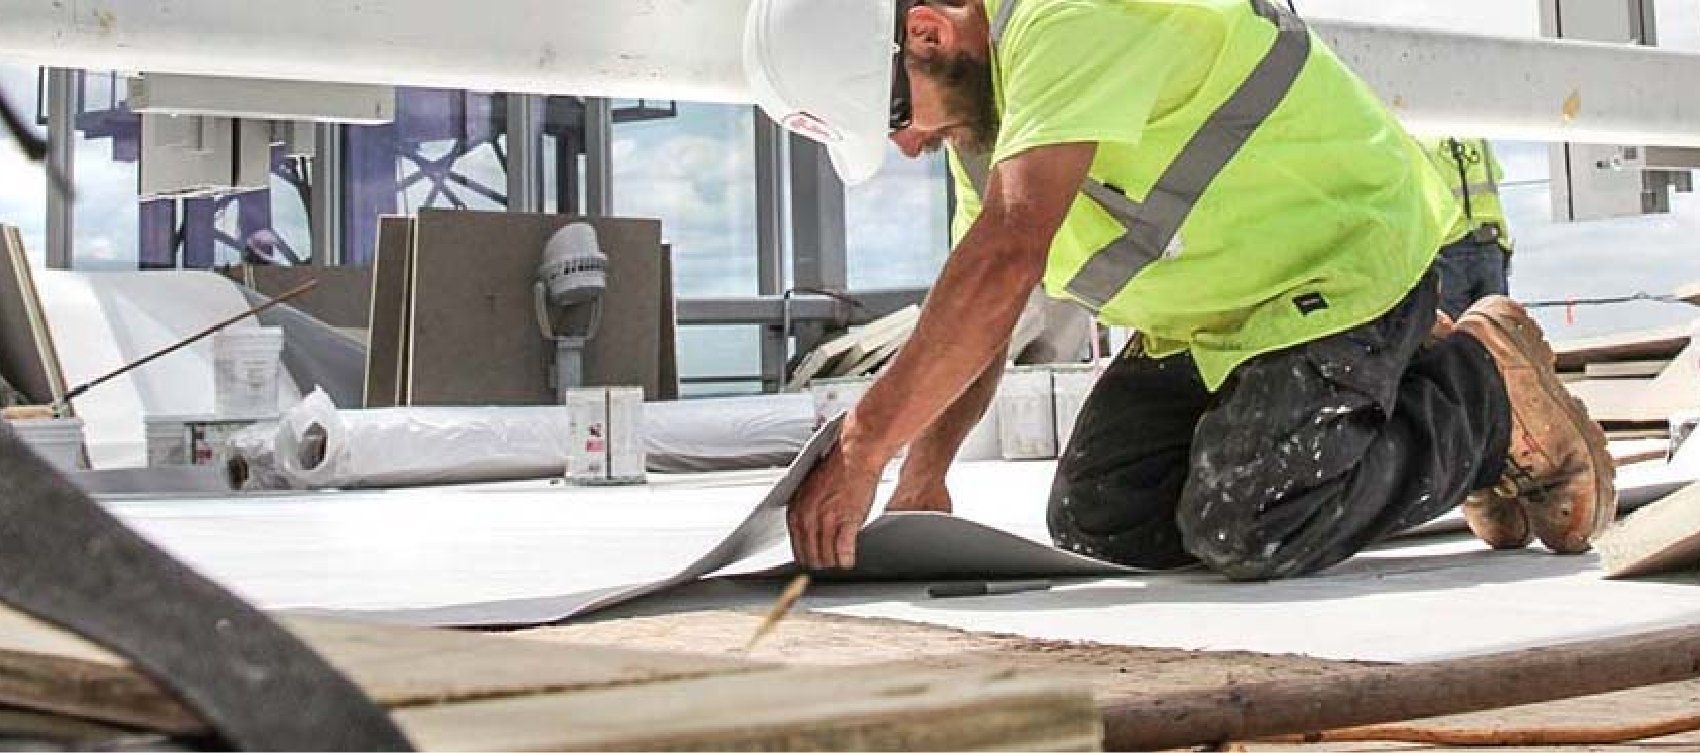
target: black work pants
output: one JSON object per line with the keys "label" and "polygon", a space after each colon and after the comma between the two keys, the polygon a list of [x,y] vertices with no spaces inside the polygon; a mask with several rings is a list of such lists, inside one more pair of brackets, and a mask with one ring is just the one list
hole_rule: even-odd
{"label": "black work pants", "polygon": [[1391,313],[1353,330],[1248,360],[1215,395],[1206,389],[1189,355],[1150,359],[1130,349],[1106,371],[1088,398],[1057,472],[1047,518],[1057,544],[1082,554],[1143,568],[1168,569],[1200,562],[1234,580],[1262,580],[1307,574],[1332,566],[1392,532],[1428,521],[1459,505],[1471,490],[1493,485],[1501,471],[1509,437],[1509,411],[1503,383],[1486,348],[1466,334],[1455,334],[1431,347],[1424,344],[1434,322],[1439,287],[1431,273]]}

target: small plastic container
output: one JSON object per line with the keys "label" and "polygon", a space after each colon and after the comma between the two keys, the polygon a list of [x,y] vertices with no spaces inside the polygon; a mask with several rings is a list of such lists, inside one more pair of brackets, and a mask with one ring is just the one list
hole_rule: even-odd
{"label": "small plastic container", "polygon": [[22,420],[9,422],[11,427],[25,443],[57,469],[64,472],[86,469],[84,442],[84,420],[77,418],[51,418]]}
{"label": "small plastic container", "polygon": [[1006,373],[996,399],[1002,456],[1007,460],[1033,460],[1054,459],[1057,455],[1057,441],[1052,372],[1048,367],[1024,367],[1013,368]]}
{"label": "small plastic container", "polygon": [[186,421],[179,417],[149,417],[145,419],[148,467],[186,466],[191,464],[191,458]]}
{"label": "small plastic container", "polygon": [[284,337],[282,327],[246,327],[226,329],[213,338],[215,377],[215,411],[220,418],[275,418],[278,414],[278,381]]}
{"label": "small plastic container", "polygon": [[1052,366],[1056,440],[1059,455],[1066,451],[1077,420],[1084,403],[1097,379],[1099,372],[1094,364],[1068,364]]}

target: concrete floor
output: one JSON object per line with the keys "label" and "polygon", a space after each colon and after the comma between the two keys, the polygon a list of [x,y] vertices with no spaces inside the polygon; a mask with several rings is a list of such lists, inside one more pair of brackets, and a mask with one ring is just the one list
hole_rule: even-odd
{"label": "concrete floor", "polygon": [[[1268,584],[1230,584],[1205,572],[1060,583],[1051,591],[992,597],[938,600],[925,597],[925,583],[817,584],[803,607],[833,614],[897,619],[977,631],[1118,645],[1296,654],[1339,660],[1413,661],[1479,653],[1700,622],[1700,575],[1662,581],[1604,582],[1593,556],[1555,557],[1534,548],[1516,553],[1492,552],[1465,536],[1408,540],[1361,556],[1320,576]],[[581,489],[534,482],[455,488],[274,496],[251,499],[112,500],[110,507],[142,532],[264,607],[356,610],[415,607],[559,595],[652,580],[672,573],[708,549],[762,496],[776,472],[669,478],[639,489]],[[1043,506],[1052,467],[1047,463],[984,463],[961,465],[950,478],[962,515],[1034,540],[1044,540]],[[602,618],[728,608],[758,608],[772,600],[779,583],[723,579],[702,583],[611,611]],[[778,548],[732,569],[747,572],[786,562],[788,554]]]}

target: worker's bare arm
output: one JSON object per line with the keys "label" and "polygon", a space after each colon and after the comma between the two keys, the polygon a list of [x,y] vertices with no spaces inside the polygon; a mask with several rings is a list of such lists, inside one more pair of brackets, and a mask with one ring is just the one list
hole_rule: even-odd
{"label": "worker's bare arm", "polygon": [[[983,418],[1001,380],[1005,364],[1005,358],[994,357],[970,386],[909,446],[897,488],[887,506],[887,511],[920,511],[949,513],[953,511],[953,504],[945,484],[945,476],[967,436]],[[999,352],[1007,351],[1007,343]]]}
{"label": "worker's bare arm", "polygon": [[855,537],[870,508],[880,471],[900,448],[916,439],[1002,354],[1030,291],[1041,277],[1050,243],[1073,201],[1095,154],[1095,143],[1043,146],[999,163],[989,177],[982,212],[947,263],[925,305],[914,336],[846,420],[839,449],[827,457],[806,482],[789,509],[793,546],[802,563],[819,568],[849,567],[854,563]]}

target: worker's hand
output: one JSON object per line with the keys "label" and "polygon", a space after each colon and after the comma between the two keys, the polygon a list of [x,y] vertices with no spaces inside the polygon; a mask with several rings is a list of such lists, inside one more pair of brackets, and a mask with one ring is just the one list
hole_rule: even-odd
{"label": "worker's hand", "polygon": [[886,512],[933,512],[949,514],[953,511],[953,501],[946,485],[944,472],[928,468],[917,468],[913,466],[916,460],[913,454],[905,466],[897,487],[886,508]]}
{"label": "worker's hand", "polygon": [[788,514],[791,541],[797,562],[809,570],[849,569],[855,565],[857,537],[874,501],[882,463],[859,462],[853,450],[847,452],[841,444],[824,457],[812,471],[790,503]]}

